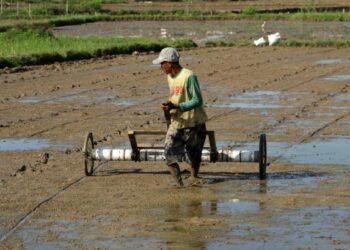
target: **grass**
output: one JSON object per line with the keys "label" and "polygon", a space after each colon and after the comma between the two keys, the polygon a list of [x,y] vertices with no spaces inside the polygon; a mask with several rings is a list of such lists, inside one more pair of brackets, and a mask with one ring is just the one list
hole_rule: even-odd
{"label": "grass", "polygon": [[179,48],[186,48],[196,46],[191,40],[180,40],[176,41],[165,39],[139,38],[113,37],[102,38],[98,37],[72,37],[62,36],[56,37],[51,33],[44,29],[27,29],[11,29],[6,32],[0,34],[0,44],[3,44],[0,48],[0,68],[27,65],[50,63],[58,61],[73,60],[78,60],[107,55],[124,54],[129,54],[135,51],[141,52],[152,51],[158,51],[167,46],[173,46]]}
{"label": "grass", "polygon": [[79,14],[71,15],[67,15],[55,16],[51,18],[26,19],[5,19],[1,20],[0,27],[0,32],[4,32],[9,29],[18,27],[19,28],[28,27],[26,28],[35,27],[55,27],[69,25],[81,24],[90,22],[105,21],[112,21],[117,20],[110,15],[102,14],[96,14],[92,15],[88,14]]}
{"label": "grass", "polygon": [[34,20],[42,21],[46,20],[47,25],[48,24],[58,25],[67,23],[74,24],[81,23],[85,21],[103,21],[108,20],[112,21],[117,20],[178,20],[243,20],[247,19],[252,20],[274,20],[325,21],[350,21],[350,12],[328,12],[306,11],[302,11],[294,13],[261,13],[251,7],[243,10],[242,13],[234,13],[228,12],[220,13],[200,11],[173,10],[169,11],[151,10],[144,11],[128,10],[122,10],[114,12],[105,12],[101,11],[95,12],[81,12],[66,14],[63,12],[58,11],[54,13],[50,12],[37,11],[33,10],[30,17],[26,11],[20,11],[18,17],[16,12],[12,11],[5,11],[0,17],[1,21],[11,20],[36,21]]}
{"label": "grass", "polygon": [[311,41],[299,40],[294,40],[290,39],[285,41],[284,40],[281,44],[282,46],[299,47],[349,47],[350,45],[350,40],[337,40],[321,41],[317,41],[309,40]]}
{"label": "grass", "polygon": [[260,20],[269,21],[273,20],[306,21],[350,21],[350,12],[333,11],[331,12],[324,11],[320,12],[313,10],[305,10],[294,13],[267,13],[256,10],[254,7],[247,7],[240,13],[234,13],[228,12],[220,13],[201,11],[197,10],[193,11],[181,10],[172,10],[168,11],[154,10],[141,11],[133,10],[122,10],[114,12],[104,11],[98,8],[96,12],[88,6],[84,6],[71,10],[70,14],[65,14],[64,6],[62,4],[58,7],[54,7],[46,11],[42,8],[33,8],[29,17],[27,9],[20,9],[18,15],[15,9],[5,9],[0,18],[0,32],[3,32],[14,27],[50,27],[81,24],[90,22],[105,21],[147,20],[152,21],[189,20]]}
{"label": "grass", "polygon": [[308,21],[350,21],[350,12],[313,12],[283,13],[258,13],[250,14],[254,12],[249,10],[242,14],[226,13],[221,13],[213,14],[194,12],[187,12],[182,10],[165,12],[163,11],[150,11],[146,12],[128,11],[119,11],[113,14],[109,13],[83,14],[78,14],[50,16],[42,16],[35,19],[12,19],[0,18],[0,32],[3,32],[14,27],[50,27],[81,24],[90,22],[105,21],[145,20],[155,21],[178,20],[262,20],[266,21],[273,20]]}
{"label": "grass", "polygon": [[[102,21],[147,20],[161,21],[168,20],[242,20],[246,19],[253,20],[281,20],[304,21],[308,20],[321,21],[350,21],[350,12],[330,12],[302,11],[295,13],[262,13],[251,7],[243,10],[241,14],[233,13],[211,13],[199,11],[189,11],[181,10],[163,11],[155,10],[145,11],[123,10],[115,12],[75,14],[63,15],[60,11],[55,14],[32,11],[39,14],[30,19],[24,10],[18,14],[23,18],[18,18],[14,12],[4,12],[0,17],[0,68],[47,63],[58,61],[75,60],[113,54],[128,54],[134,51],[158,51],[165,46],[184,47],[191,47],[196,46],[193,41],[187,40],[175,41],[163,39],[107,37],[72,37],[62,36],[56,37],[46,29],[50,27],[79,24],[90,22]],[[302,46],[317,47],[339,47],[350,46],[350,41],[346,40],[318,41],[282,40],[277,46],[291,46],[298,47]],[[251,41],[235,40],[231,41],[208,42],[205,46],[253,46]]]}
{"label": "grass", "polygon": [[[126,54],[130,54],[134,52],[160,51],[164,47],[171,46],[179,48],[188,48],[197,46],[192,40],[178,40],[147,38],[109,37],[76,37],[60,36],[56,37],[46,29],[19,28],[13,28],[0,34],[0,68],[28,65],[43,64],[72,60],[77,60],[103,56],[107,55]],[[350,40],[309,41],[285,39],[279,42],[276,46],[293,47],[350,47]],[[207,42],[206,47],[217,46],[253,46],[252,41],[242,40],[225,41]]]}

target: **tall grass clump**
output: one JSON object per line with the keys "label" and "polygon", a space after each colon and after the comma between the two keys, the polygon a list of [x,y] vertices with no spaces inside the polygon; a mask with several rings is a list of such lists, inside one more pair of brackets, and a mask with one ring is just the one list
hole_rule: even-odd
{"label": "tall grass clump", "polygon": [[127,0],[103,0],[102,3],[107,3],[105,4],[112,3],[118,3],[116,4],[126,3],[129,1]]}
{"label": "tall grass clump", "polygon": [[302,11],[300,12],[291,14],[289,19],[292,20],[307,21],[305,20],[322,21],[350,21],[350,13],[348,12],[325,12],[307,11]]}
{"label": "tall grass clump", "polygon": [[257,14],[258,12],[256,8],[252,6],[247,6],[249,7],[245,7],[242,11],[241,13],[244,15],[248,15],[249,16]]}
{"label": "tall grass clump", "polygon": [[82,2],[81,6],[82,10],[82,12],[92,13],[97,12],[101,12],[102,10],[102,1],[100,0],[90,0]]}
{"label": "tall grass clump", "polygon": [[323,41],[311,40],[307,41],[303,40],[297,40],[289,39],[280,44],[281,46],[294,47],[340,47],[349,47],[350,45],[350,40],[343,39],[335,40],[327,40]]}
{"label": "tall grass clump", "polygon": [[34,29],[24,28],[20,29],[16,29],[11,29],[6,32],[0,34],[0,42],[3,46],[0,47],[0,68],[17,66],[49,63],[57,61],[76,60],[108,55],[123,54],[129,54],[135,51],[141,52],[152,51],[158,51],[167,46],[173,46],[179,48],[187,48],[197,46],[192,40],[181,40],[175,41],[167,39],[143,38],[113,37],[75,37],[61,36],[55,37],[50,31],[43,29]]}

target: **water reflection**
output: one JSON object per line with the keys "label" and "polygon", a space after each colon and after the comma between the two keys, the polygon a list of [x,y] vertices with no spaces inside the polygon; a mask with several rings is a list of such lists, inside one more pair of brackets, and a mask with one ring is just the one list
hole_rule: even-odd
{"label": "water reflection", "polygon": [[205,249],[206,244],[204,238],[201,236],[202,232],[201,230],[195,230],[196,227],[201,227],[201,223],[205,223],[204,218],[210,215],[210,208],[201,206],[201,201],[192,200],[182,201],[180,203],[170,204],[164,208],[164,223],[160,225],[161,229],[160,233],[164,235],[164,240],[168,249]]}
{"label": "water reflection", "polygon": [[250,201],[243,201],[234,198],[226,201],[206,201],[202,202],[202,207],[206,207],[210,208],[211,214],[211,215],[215,215],[217,214],[221,215],[226,214],[234,214],[252,212],[257,212],[259,209],[259,204],[258,202]]}
{"label": "water reflection", "polygon": [[38,150],[46,148],[50,148],[62,150],[73,147],[71,145],[63,143],[55,142],[45,139],[20,138],[0,138],[0,151],[19,151],[34,150]]}
{"label": "water reflection", "polygon": [[[319,138],[309,142],[297,144],[292,144],[285,142],[267,142],[267,154],[269,158],[268,161],[278,158],[278,162],[283,162],[297,164],[315,164],[322,165],[327,164],[350,165],[350,159],[348,156],[348,149],[350,145],[350,137],[340,137]],[[222,141],[220,145],[227,147],[238,147],[242,150],[256,150],[258,147],[258,142],[242,142],[235,144],[230,144],[230,142]]]}
{"label": "water reflection", "polygon": [[347,94],[340,94],[336,95],[336,99],[339,100],[343,101],[346,100],[346,101],[350,100],[350,94],[346,93]]}
{"label": "water reflection", "polygon": [[164,225],[160,225],[162,234],[163,234],[167,249],[206,249],[212,243],[210,238],[202,237],[205,235],[212,235],[212,237],[220,237],[225,231],[226,218],[233,216],[245,216],[242,214],[254,214],[265,208],[265,204],[254,201],[248,201],[236,199],[232,199],[228,200],[189,200],[180,202],[175,204],[171,204],[164,208]]}
{"label": "water reflection", "polygon": [[267,193],[267,184],[268,180],[260,180],[259,185],[259,189],[260,193]]}
{"label": "water reflection", "polygon": [[289,104],[297,101],[303,96],[307,95],[307,93],[298,92],[290,93],[286,93],[279,91],[253,91],[251,92],[246,92],[238,96],[234,96],[230,97],[222,103],[216,102],[218,103],[208,105],[215,108],[231,108],[254,109],[269,109],[288,108],[292,108],[293,106]]}
{"label": "water reflection", "polygon": [[332,75],[334,76],[329,76],[324,78],[324,80],[335,81],[349,81],[350,79],[350,75]]}
{"label": "water reflection", "polygon": [[138,104],[138,101],[132,98],[121,98],[115,93],[111,90],[100,90],[93,93],[89,91],[83,90],[83,91],[71,93],[62,93],[59,95],[52,95],[51,97],[35,96],[27,96],[23,97],[18,100],[21,103],[28,104],[45,103],[49,104],[66,103],[76,103],[76,102],[87,105],[93,104],[99,103],[97,104],[111,103],[117,106],[132,106]]}
{"label": "water reflection", "polygon": [[[243,216],[252,216],[262,211],[266,210],[266,204],[262,202],[250,200],[242,200],[237,198],[221,199],[218,197],[227,197],[222,195],[223,187],[221,186],[218,190],[210,189],[218,194],[212,196],[219,198],[210,200],[191,198],[187,199],[185,198],[181,201],[176,201],[169,203],[156,212],[157,216],[163,218],[159,226],[160,235],[164,237],[164,241],[166,244],[166,249],[207,249],[212,242],[213,238],[219,237],[227,232],[228,228],[232,226],[228,221],[232,219],[239,218]],[[192,192],[200,197],[206,192],[201,188],[194,188],[196,189],[184,190],[185,193]],[[267,187],[267,181],[260,181],[258,192],[266,193]]]}
{"label": "water reflection", "polygon": [[323,60],[320,60],[315,62],[315,64],[323,65],[334,64],[346,64],[350,63],[350,61],[342,59],[327,59]]}
{"label": "water reflection", "polygon": [[283,157],[284,161],[292,162],[299,164],[341,164],[348,165],[350,164],[350,160],[348,156],[348,149],[350,145],[350,138],[345,138],[339,137],[337,138],[321,139],[315,140],[311,142],[298,144],[294,145],[288,149],[284,152]]}

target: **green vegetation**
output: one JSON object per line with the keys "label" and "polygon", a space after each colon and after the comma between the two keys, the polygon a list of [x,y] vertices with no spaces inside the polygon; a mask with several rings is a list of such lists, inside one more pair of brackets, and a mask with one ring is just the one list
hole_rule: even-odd
{"label": "green vegetation", "polygon": [[177,10],[164,12],[155,10],[142,12],[121,10],[112,14],[110,13],[82,14],[57,15],[51,16],[42,16],[35,19],[8,18],[0,19],[0,32],[8,29],[12,27],[21,27],[25,26],[30,27],[40,27],[59,26],[79,24],[90,22],[103,21],[143,20],[161,21],[164,20],[242,20],[246,19],[253,20],[265,20],[263,21],[275,20],[314,21],[350,21],[350,12],[313,12],[283,13],[258,13],[252,14],[255,10],[248,10],[244,13],[240,14],[228,13],[208,13],[197,11],[193,11]]}
{"label": "green vegetation", "polygon": [[350,13],[348,12],[342,13],[344,12],[300,12],[292,14],[291,14],[289,19],[286,20],[294,20],[305,21],[309,20],[314,21],[350,21]]}
{"label": "green vegetation", "polygon": [[125,0],[103,0],[102,3],[118,3],[116,4],[121,3],[126,3],[129,1]]}
{"label": "green vegetation", "polygon": [[301,40],[295,40],[289,39],[285,41],[284,41],[279,45],[283,46],[302,47],[346,47],[350,46],[350,40],[333,40],[323,41],[319,41],[307,40],[309,41]]}
{"label": "green vegetation", "polygon": [[[9,7],[4,7],[0,16],[0,20],[12,19],[15,20],[21,19],[26,20],[37,20],[44,19],[48,20],[55,19],[63,19],[66,15],[65,19],[72,18],[73,20],[76,14],[88,16],[98,16],[94,19],[100,18],[105,19],[107,15],[109,20],[128,20],[132,19],[141,20],[189,20],[226,19],[230,20],[251,19],[278,20],[304,20],[327,21],[350,21],[350,13],[339,11],[317,11],[313,4],[309,4],[296,13],[283,12],[277,13],[259,10],[253,6],[249,6],[243,9],[241,13],[223,12],[181,9],[167,11],[154,9],[155,10],[127,10],[111,11],[102,8],[102,4],[106,2],[123,2],[124,0],[107,1],[99,0],[57,0],[53,1],[33,0],[25,3],[21,2],[18,8],[14,1]],[[65,3],[70,3],[69,5]]]}
{"label": "green vegetation", "polygon": [[[159,10],[121,10],[113,12],[102,8],[104,3],[128,3],[128,0],[54,0],[50,1],[38,0],[28,0],[24,1],[8,0],[1,10],[0,15],[0,67],[48,63],[58,61],[81,59],[113,54],[128,54],[134,51],[157,51],[166,46],[185,47],[191,47],[195,46],[194,42],[189,40],[175,41],[164,39],[110,37],[106,38],[92,37],[72,37],[62,36],[56,37],[47,30],[51,27],[78,24],[90,22],[103,21],[146,20],[156,21],[177,20],[261,20],[265,21],[278,20],[305,21],[350,21],[350,13],[342,11],[324,12],[318,12],[314,0],[309,0],[303,9],[295,13],[277,13],[261,11],[252,6],[245,7],[240,13],[207,11],[182,9],[165,11]],[[283,40],[276,46],[310,46],[315,47],[338,46],[350,46],[350,42],[346,40],[324,41],[309,41]],[[205,46],[253,46],[251,41],[236,40],[231,41],[208,42]],[[187,2],[190,0],[174,0],[173,1]],[[221,0],[225,1],[236,1],[234,0]]]}
{"label": "green vegetation", "polygon": [[230,41],[210,41],[205,44],[208,47],[219,47],[217,46],[223,47],[227,46],[225,47],[242,46],[240,47],[246,46],[250,46],[252,45],[251,42],[249,42],[245,40],[232,40]]}
{"label": "green vegetation", "polygon": [[[197,46],[192,40],[178,40],[176,41],[167,39],[145,38],[109,37],[76,37],[60,36],[56,37],[46,29],[42,28],[32,29],[34,28],[12,28],[0,34],[0,68],[50,63],[71,60],[77,60],[103,56],[107,55],[126,54],[130,54],[136,51],[141,52],[154,51],[158,51],[167,46],[173,46],[179,48],[188,48]],[[339,47],[350,46],[350,40],[309,41],[285,39],[274,46],[287,46],[300,47],[304,46],[313,47]],[[252,41],[242,40],[225,41],[207,42],[205,46],[253,46]]]}
{"label": "green vegetation", "polygon": [[45,29],[23,29],[11,29],[6,32],[0,33],[0,44],[3,44],[0,48],[0,68],[7,67],[48,63],[59,61],[84,59],[106,55],[123,54],[129,54],[135,51],[141,52],[152,51],[158,51],[167,46],[173,46],[179,48],[192,47],[196,45],[190,40],[184,40],[174,41],[166,39],[136,38],[108,37],[109,38],[91,37],[80,38],[63,36],[57,37]]}
{"label": "green vegetation", "polygon": [[11,3],[7,6],[3,6],[2,13],[0,13],[0,18],[12,18],[19,19],[17,18],[28,19],[39,19],[44,17],[48,18],[52,18],[54,16],[61,15],[89,13],[91,14],[103,12],[102,7],[102,0],[88,0],[80,1],[74,0],[65,1],[67,0],[55,1],[41,1],[33,0],[24,2],[23,1],[19,1]]}
{"label": "green vegetation", "polygon": [[258,12],[254,7],[250,6],[247,7],[242,10],[242,14],[245,15],[254,15],[258,13]]}

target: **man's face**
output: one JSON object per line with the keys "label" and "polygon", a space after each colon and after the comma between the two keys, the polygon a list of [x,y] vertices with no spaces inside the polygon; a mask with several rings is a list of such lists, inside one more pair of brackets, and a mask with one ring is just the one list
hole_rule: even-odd
{"label": "man's face", "polygon": [[164,73],[169,74],[171,73],[171,69],[172,65],[170,62],[162,62],[161,65],[161,69],[162,69]]}

